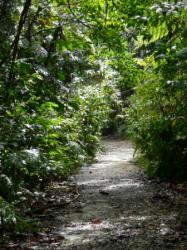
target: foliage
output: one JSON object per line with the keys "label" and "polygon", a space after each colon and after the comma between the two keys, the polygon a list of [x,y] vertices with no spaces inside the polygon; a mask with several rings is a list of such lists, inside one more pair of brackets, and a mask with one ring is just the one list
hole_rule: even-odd
{"label": "foliage", "polygon": [[144,48],[144,52],[145,58],[138,61],[144,69],[144,76],[140,80],[136,87],[136,93],[131,99],[131,106],[127,113],[129,124],[129,131],[137,146],[148,161],[148,173],[152,176],[159,176],[163,178],[168,178],[176,180],[185,180],[187,175],[186,171],[187,153],[186,149],[187,145],[187,132],[186,128],[187,114],[186,104],[187,82],[185,52],[187,23],[186,22],[186,10],[183,2],[175,3],[165,3],[156,4],[151,7],[152,11],[149,18],[148,28],[143,34],[142,44],[139,43],[139,47]]}
{"label": "foliage", "polygon": [[[93,159],[99,147],[101,132],[107,121],[109,115],[112,111],[112,102],[118,98],[115,86],[102,69],[102,65],[95,56],[95,48],[88,35],[90,31],[75,18],[66,2],[50,1],[27,1],[0,2],[1,9],[4,13],[0,36],[2,40],[4,53],[1,58],[0,79],[1,114],[0,125],[0,176],[1,216],[0,226],[4,227],[15,223],[19,216],[14,212],[22,203],[26,203],[35,196],[36,191],[43,190],[50,181],[64,178],[74,171],[84,163]],[[10,20],[8,28],[4,18]]]}
{"label": "foliage", "polygon": [[59,0],[0,0],[0,18],[1,22],[0,35],[1,48],[0,59],[0,192],[1,226],[14,224],[16,216],[17,206],[35,196],[36,191],[44,189],[49,182],[58,178],[64,178],[95,156],[99,145],[102,132],[111,131],[126,134],[127,126],[133,139],[150,164],[148,170],[151,175],[173,178],[186,178],[185,168],[186,156],[186,74],[186,37],[187,31],[185,2],[173,1],[166,2],[149,0],[139,1],[99,0],[95,1]]}
{"label": "foliage", "polygon": [[137,146],[149,161],[147,172],[152,176],[157,175],[161,177],[173,179],[181,179],[185,178],[186,150],[186,121],[185,117],[186,113],[186,108],[185,101],[186,91],[178,89],[174,91],[172,86],[168,86],[166,87],[162,78],[159,79],[158,76],[150,76],[149,74],[147,81],[138,85],[136,90],[136,94],[131,99],[131,107],[128,111],[128,120],[130,125],[129,130]]}
{"label": "foliage", "polygon": [[0,220],[2,225],[4,226],[11,225],[16,223],[16,215],[14,211],[13,206],[5,201],[1,196],[0,199]]}

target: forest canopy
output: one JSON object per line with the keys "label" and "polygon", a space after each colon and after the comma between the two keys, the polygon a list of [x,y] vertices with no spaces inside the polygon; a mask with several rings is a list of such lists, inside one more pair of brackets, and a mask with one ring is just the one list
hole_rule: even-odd
{"label": "forest canopy", "polygon": [[0,227],[14,226],[19,219],[19,208],[25,201],[29,202],[36,194],[42,190],[53,180],[64,178],[81,166],[93,159],[99,147],[102,134],[108,131],[115,133],[121,136],[129,136],[134,142],[141,156],[144,167],[151,177],[157,176],[161,178],[177,181],[186,180],[187,174],[186,166],[187,162],[187,5],[184,1],[121,0],[19,0],[0,0],[0,45],[0,152]]}

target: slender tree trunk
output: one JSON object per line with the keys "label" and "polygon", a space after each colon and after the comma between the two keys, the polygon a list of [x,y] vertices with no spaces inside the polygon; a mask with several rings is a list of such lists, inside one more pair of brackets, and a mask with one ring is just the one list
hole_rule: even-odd
{"label": "slender tree trunk", "polygon": [[18,26],[17,32],[14,40],[12,46],[12,51],[11,56],[12,62],[13,64],[16,59],[18,52],[19,41],[22,29],[27,17],[29,9],[31,5],[32,0],[26,0],[24,5],[23,10],[21,14]]}
{"label": "slender tree trunk", "polygon": [[10,69],[8,80],[8,85],[9,85],[13,82],[15,77],[14,76],[14,64],[18,53],[19,47],[19,42],[22,30],[26,20],[30,6],[31,6],[32,0],[26,0],[24,4],[22,13],[21,14],[17,30],[14,41],[13,42],[11,47],[10,60],[11,60]]}

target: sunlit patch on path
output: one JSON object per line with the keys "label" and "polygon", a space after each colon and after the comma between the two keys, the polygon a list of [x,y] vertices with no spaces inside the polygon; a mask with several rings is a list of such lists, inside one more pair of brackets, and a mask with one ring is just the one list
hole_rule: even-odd
{"label": "sunlit patch on path", "polygon": [[39,244],[32,249],[83,250],[120,250],[137,249],[144,250],[187,249],[186,241],[185,226],[181,220],[181,215],[185,209],[184,205],[179,205],[172,203],[167,199],[163,197],[159,198],[158,192],[162,194],[166,191],[159,185],[155,186],[146,178],[142,172],[133,162],[133,148],[130,142],[119,140],[105,140],[105,151],[97,156],[97,161],[89,166],[83,167],[78,175],[74,176],[74,181],[78,187],[80,195],[78,199],[65,208],[54,212],[52,219],[55,226],[52,234],[62,237],[62,239],[55,247],[48,242]]}

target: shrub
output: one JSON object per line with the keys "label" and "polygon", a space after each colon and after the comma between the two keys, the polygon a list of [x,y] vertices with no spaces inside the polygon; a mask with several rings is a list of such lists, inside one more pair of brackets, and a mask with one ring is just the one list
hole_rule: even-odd
{"label": "shrub", "polygon": [[182,81],[180,83],[181,88],[179,85],[179,81],[171,83],[166,82],[160,77],[149,74],[148,79],[144,82],[139,83],[136,89],[136,94],[131,97],[131,106],[127,112],[127,117],[129,125],[129,132],[137,147],[144,156],[149,162],[147,170],[150,176],[159,176],[163,178],[178,179],[185,179],[187,176],[186,168],[187,156],[187,136],[186,101],[186,82]]}

